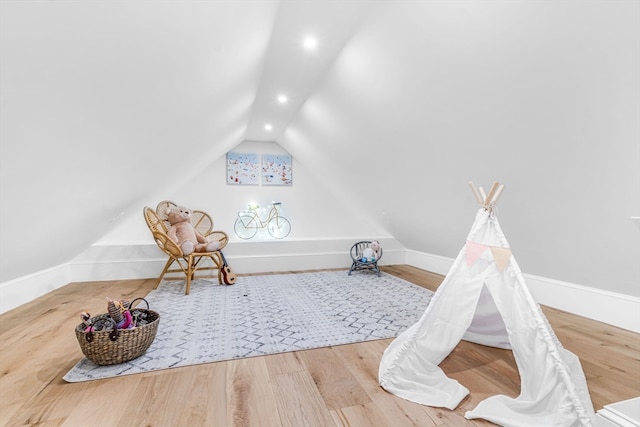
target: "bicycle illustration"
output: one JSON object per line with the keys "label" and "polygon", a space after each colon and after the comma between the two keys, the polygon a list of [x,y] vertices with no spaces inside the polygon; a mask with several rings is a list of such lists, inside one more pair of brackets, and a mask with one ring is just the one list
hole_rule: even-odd
{"label": "bicycle illustration", "polygon": [[263,220],[258,211],[260,205],[252,204],[249,205],[249,210],[240,211],[234,225],[234,231],[237,236],[242,239],[250,239],[254,237],[260,229],[266,228],[268,232],[273,238],[280,239],[284,238],[290,233],[291,227],[290,222],[284,217],[279,214],[278,208],[282,202],[273,202],[267,218]]}

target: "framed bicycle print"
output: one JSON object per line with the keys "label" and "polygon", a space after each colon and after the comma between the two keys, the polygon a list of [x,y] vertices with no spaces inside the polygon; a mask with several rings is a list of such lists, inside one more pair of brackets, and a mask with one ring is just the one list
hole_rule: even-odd
{"label": "framed bicycle print", "polygon": [[292,175],[292,158],[290,155],[280,154],[277,155],[273,154],[262,154],[262,185],[270,185],[291,186],[293,182]]}

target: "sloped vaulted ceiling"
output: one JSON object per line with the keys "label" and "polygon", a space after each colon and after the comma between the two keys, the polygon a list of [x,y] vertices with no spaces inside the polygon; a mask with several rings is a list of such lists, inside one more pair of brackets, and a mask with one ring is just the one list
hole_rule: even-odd
{"label": "sloped vaulted ceiling", "polygon": [[637,232],[629,217],[640,208],[640,2],[444,1],[378,2],[351,38],[279,142],[315,172],[330,171],[334,186],[349,191],[350,197],[410,250],[452,257],[456,256],[475,210],[466,183],[469,179],[486,186],[496,180],[507,184],[498,208],[503,224],[525,272],[640,296],[640,250]]}
{"label": "sloped vaulted ceiling", "polygon": [[[108,231],[111,221],[131,204],[178,173],[175,157],[168,154],[180,146],[184,163],[199,164],[205,157],[217,157],[242,140],[258,86],[278,7],[276,2],[157,2],[2,1],[2,224],[2,248],[2,281],[65,262]],[[44,238],[47,244],[33,242]]]}
{"label": "sloped vaulted ceiling", "polygon": [[[2,164],[2,249],[0,282],[65,262],[106,233],[121,211],[139,211],[137,203],[153,189],[179,185],[244,140],[277,140],[327,70],[370,6],[370,2],[208,1],[126,2],[97,1],[1,1]],[[322,31],[318,54],[301,57],[301,36]],[[290,95],[286,109],[273,109],[277,91],[285,87]],[[196,165],[188,171],[178,170],[174,151],[181,149],[181,164]],[[21,237],[27,229],[29,235],[46,239],[46,246]],[[264,130],[265,119],[274,125],[271,134]]]}

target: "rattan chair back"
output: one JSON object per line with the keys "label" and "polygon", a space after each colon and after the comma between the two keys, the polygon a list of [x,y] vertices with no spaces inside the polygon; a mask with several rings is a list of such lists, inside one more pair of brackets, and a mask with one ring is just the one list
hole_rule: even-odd
{"label": "rattan chair back", "polygon": [[149,207],[145,207],[143,210],[145,221],[148,227],[152,233],[156,231],[162,230],[166,232],[166,230],[161,220],[153,209]]}
{"label": "rattan chair back", "polygon": [[162,200],[156,207],[155,212],[162,222],[167,231],[170,227],[170,223],[169,225],[167,211],[171,208],[178,207],[174,202],[166,200]]}
{"label": "rattan chair back", "polygon": [[210,215],[203,211],[197,210],[193,210],[192,215],[191,222],[195,229],[201,234],[205,237],[212,233],[213,227],[213,220]]}

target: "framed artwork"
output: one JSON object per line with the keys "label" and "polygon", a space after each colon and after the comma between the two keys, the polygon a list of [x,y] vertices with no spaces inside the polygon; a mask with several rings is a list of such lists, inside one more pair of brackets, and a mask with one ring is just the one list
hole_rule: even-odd
{"label": "framed artwork", "polygon": [[236,185],[259,185],[260,165],[258,155],[253,153],[245,153],[227,152],[227,184]]}
{"label": "framed artwork", "polygon": [[267,154],[262,154],[262,185],[269,185],[292,186],[292,157],[289,155],[281,154],[277,155]]}

